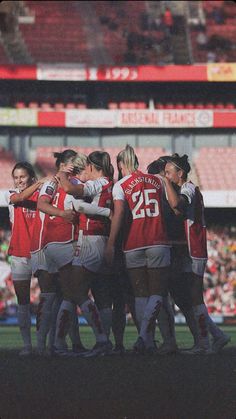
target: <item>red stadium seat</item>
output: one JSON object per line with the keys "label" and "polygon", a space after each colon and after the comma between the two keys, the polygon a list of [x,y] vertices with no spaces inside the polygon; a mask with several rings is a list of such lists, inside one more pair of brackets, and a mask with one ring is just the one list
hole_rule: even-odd
{"label": "red stadium seat", "polygon": [[210,103],[206,103],[204,107],[206,109],[214,109],[215,105],[214,107],[214,104],[209,102]]}
{"label": "red stadium seat", "polygon": [[39,108],[39,104],[36,102],[30,102],[29,104],[29,108],[34,109],[38,109]]}
{"label": "red stadium seat", "polygon": [[111,103],[108,103],[108,109],[117,109],[118,107],[118,103],[113,102],[109,102]]}
{"label": "red stadium seat", "polygon": [[189,102],[190,103],[186,103],[185,108],[188,109],[194,109],[195,107],[195,105],[194,104]]}
{"label": "red stadium seat", "polygon": [[63,103],[55,103],[54,105],[54,109],[58,111],[60,110],[64,110],[65,107]]}
{"label": "red stadium seat", "polygon": [[146,109],[147,108],[147,104],[144,102],[137,102],[136,107],[138,109]]}
{"label": "red stadium seat", "polygon": [[17,109],[21,109],[26,108],[26,106],[24,102],[17,102],[15,105],[15,106]]}
{"label": "red stadium seat", "polygon": [[44,111],[48,111],[52,109],[52,108],[51,104],[47,102],[43,102],[43,104],[42,102],[40,108]]}
{"label": "red stadium seat", "polygon": [[195,108],[198,109],[203,109],[206,107],[202,104],[204,103],[197,103],[196,105],[195,103]]}
{"label": "red stadium seat", "polygon": [[175,109],[175,105],[172,103],[168,103],[165,105],[165,109]]}
{"label": "red stadium seat", "polygon": [[74,103],[67,103],[65,106],[66,109],[75,109],[76,108],[76,104]]}
{"label": "red stadium seat", "polygon": [[80,103],[76,105],[76,108],[79,109],[87,109],[87,105],[84,103]]}
{"label": "red stadium seat", "polygon": [[225,108],[228,109],[234,109],[235,107],[234,103],[226,103]]}
{"label": "red stadium seat", "polygon": [[215,108],[216,109],[224,109],[225,107],[226,106],[222,103],[216,103]]}
{"label": "red stadium seat", "polygon": [[155,106],[156,109],[163,109],[166,107],[161,103],[157,103]]}

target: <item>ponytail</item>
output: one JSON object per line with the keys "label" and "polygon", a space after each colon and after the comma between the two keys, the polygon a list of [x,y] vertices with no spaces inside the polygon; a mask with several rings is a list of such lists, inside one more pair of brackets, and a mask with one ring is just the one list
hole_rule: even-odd
{"label": "ponytail", "polygon": [[137,170],[139,166],[138,158],[137,157],[134,151],[133,147],[127,144],[125,149],[120,152],[117,157],[117,164],[121,161],[128,170],[131,173]]}
{"label": "ponytail", "polygon": [[87,164],[92,164],[98,171],[102,171],[104,175],[105,176],[109,178],[109,180],[112,180],[114,175],[114,169],[112,164],[111,163],[110,155],[106,152],[100,151],[95,151],[91,153],[90,153],[88,157],[87,158]]}
{"label": "ponytail", "polygon": [[54,152],[53,155],[56,160],[55,164],[58,169],[59,169],[61,163],[67,164],[72,158],[76,156],[77,153],[74,150],[68,149],[61,152]]}

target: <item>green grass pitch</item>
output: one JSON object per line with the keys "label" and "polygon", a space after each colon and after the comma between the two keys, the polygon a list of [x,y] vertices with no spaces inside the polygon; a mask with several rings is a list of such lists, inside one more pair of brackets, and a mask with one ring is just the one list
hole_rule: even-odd
{"label": "green grass pitch", "polygon": [[[223,329],[231,336],[231,343],[220,354],[205,356],[193,356],[180,354],[168,356],[149,355],[137,356],[128,354],[122,357],[116,357],[106,356],[93,359],[73,358],[64,359],[60,358],[40,358],[36,356],[26,359],[20,359],[18,353],[21,343],[18,330],[14,327],[0,327],[0,419],[189,419],[236,419],[236,327],[228,327]],[[177,340],[180,347],[191,346],[192,341],[186,327],[177,325]],[[127,348],[131,348],[136,338],[135,327],[127,326],[125,336],[125,343]],[[83,326],[80,331],[84,343],[90,348],[94,342],[91,332],[87,327]]]}
{"label": "green grass pitch", "polygon": [[[0,349],[15,349],[20,347],[22,343],[19,331],[17,327],[11,326],[2,326],[0,329]],[[181,348],[186,347],[190,347],[192,344],[192,339],[188,329],[186,326],[180,325],[182,326],[176,326],[176,335],[178,344]],[[124,340],[126,349],[131,349],[133,344],[137,338],[137,332],[135,327],[131,325],[127,325],[125,332],[125,338]],[[93,334],[90,328],[86,326],[82,326],[80,327],[82,342],[83,340],[84,345],[90,348],[94,345],[94,339]],[[231,341],[229,346],[236,345],[236,326],[225,326],[221,329],[231,336]],[[33,345],[35,345],[35,332],[33,327],[32,332]],[[160,335],[157,331],[156,336],[157,341],[161,340]]]}

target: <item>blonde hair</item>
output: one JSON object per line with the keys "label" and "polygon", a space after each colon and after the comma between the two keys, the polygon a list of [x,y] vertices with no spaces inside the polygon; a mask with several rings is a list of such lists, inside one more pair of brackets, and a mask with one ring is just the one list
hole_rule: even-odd
{"label": "blonde hair", "polygon": [[87,156],[85,154],[81,153],[77,153],[75,157],[73,157],[72,162],[73,165],[76,172],[79,173],[85,169],[87,161]]}
{"label": "blonde hair", "polygon": [[117,164],[121,161],[128,170],[131,173],[138,169],[139,165],[138,159],[133,148],[128,144],[127,144],[124,150],[120,151],[117,157]]}

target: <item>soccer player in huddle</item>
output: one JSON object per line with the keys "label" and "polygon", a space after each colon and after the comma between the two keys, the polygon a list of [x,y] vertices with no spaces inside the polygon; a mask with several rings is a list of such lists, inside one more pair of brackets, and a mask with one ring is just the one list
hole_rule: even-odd
{"label": "soccer player in huddle", "polygon": [[[92,282],[98,274],[102,274],[106,275],[106,270],[104,266],[104,251],[109,233],[109,225],[108,218],[89,215],[81,214],[80,219],[78,246],[79,253],[73,258],[70,282],[70,289],[68,289],[61,306],[58,316],[58,321],[57,330],[67,332],[67,327],[65,323],[65,318],[70,319],[74,303],[79,306],[88,323],[92,327],[96,340],[96,344],[92,351],[84,356],[93,356],[98,354],[105,353],[110,349],[110,343],[102,323],[99,311],[95,303],[90,297],[89,292],[92,286]],[[89,199],[92,206],[97,205],[106,208],[109,216],[112,197],[113,176],[114,170],[111,164],[109,153],[98,151],[94,151],[87,156],[86,167],[87,182],[78,184],[70,184],[66,172],[59,172],[57,176],[61,185],[65,192],[78,198]],[[59,334],[57,332],[56,339],[56,348],[60,346]]]}
{"label": "soccer player in huddle", "polygon": [[39,190],[46,179],[37,180],[33,167],[27,162],[18,162],[14,167],[12,171],[12,176],[15,187],[7,192],[6,199],[8,204],[12,233],[8,253],[11,257],[11,265],[12,277],[18,303],[18,310],[17,314],[20,331],[23,341],[23,348],[20,353],[21,356],[25,356],[30,355],[32,351],[31,332],[30,297],[30,286],[32,274],[32,269],[30,251],[32,232],[35,220],[36,208]]}
{"label": "soccer player in huddle", "polygon": [[170,251],[164,219],[163,206],[164,185],[161,177],[143,173],[138,170],[138,160],[133,148],[128,145],[117,155],[117,164],[122,177],[115,185],[113,189],[114,212],[111,225],[111,230],[106,249],[107,262],[111,262],[114,256],[115,243],[122,224],[125,222],[124,250],[126,262],[135,297],[135,309],[139,332],[139,336],[133,348],[139,353],[155,351],[153,330],[162,305],[163,297],[167,295],[170,264]]}
{"label": "soccer player in huddle", "polygon": [[[197,328],[197,337],[194,347],[188,352],[194,354],[206,354],[212,351],[217,352],[223,348],[229,341],[230,337],[225,334],[217,327],[208,314],[207,308],[204,302],[203,291],[203,280],[204,272],[207,261],[207,253],[206,230],[204,215],[204,205],[202,195],[198,187],[188,180],[188,174],[191,169],[187,155],[180,157],[177,153],[168,159],[165,169],[165,181],[167,197],[170,205],[177,215],[182,215],[184,220],[185,233],[188,247],[188,252],[182,258],[182,269],[187,278],[190,289],[191,299],[195,316]],[[209,339],[209,332],[213,337],[213,341],[211,346]],[[179,186],[179,194],[176,191],[172,184]]]}

